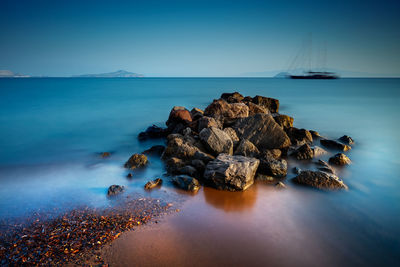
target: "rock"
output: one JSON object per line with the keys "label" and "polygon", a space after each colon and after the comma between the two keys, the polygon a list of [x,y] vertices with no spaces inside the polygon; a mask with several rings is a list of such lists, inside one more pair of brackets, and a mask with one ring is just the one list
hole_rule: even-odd
{"label": "rock", "polygon": [[215,157],[209,154],[205,153],[201,151],[198,151],[194,154],[193,159],[197,159],[202,161],[206,163],[215,159]]}
{"label": "rock", "polygon": [[279,111],[279,100],[272,98],[265,97],[257,95],[258,96],[253,97],[251,102],[253,102],[253,103],[261,106],[267,109],[272,113],[278,113]]}
{"label": "rock", "polygon": [[191,165],[195,167],[198,172],[198,173],[203,174],[205,169],[205,165],[206,166],[204,162],[203,161],[198,159],[195,159],[191,161]]}
{"label": "rock", "polygon": [[252,143],[246,139],[243,139],[239,144],[235,151],[234,155],[240,155],[248,157],[258,157],[260,153],[256,146]]}
{"label": "rock", "polygon": [[183,167],[178,170],[178,173],[183,174],[185,174],[191,176],[196,176],[197,171],[194,167],[190,165],[187,165]]}
{"label": "rock", "polygon": [[174,176],[172,180],[175,185],[180,188],[184,190],[189,191],[196,193],[200,188],[200,184],[198,180],[192,177],[185,175],[181,175],[179,176]]}
{"label": "rock", "polygon": [[345,144],[349,145],[353,145],[355,143],[353,139],[350,136],[344,135],[343,136],[339,138],[339,141],[343,142]]}
{"label": "rock", "polygon": [[278,180],[279,179],[271,176],[258,173],[257,172],[255,179],[262,182],[270,184],[275,184]]}
{"label": "rock", "polygon": [[267,156],[260,158],[260,163],[258,168],[258,172],[264,174],[270,175],[276,177],[280,177],[278,178],[285,177],[287,174],[287,164],[286,160],[282,159],[275,159],[271,157]]}
{"label": "rock", "polygon": [[351,147],[347,145],[341,143],[334,140],[325,139],[321,139],[320,141],[321,145],[325,146],[325,147],[342,151],[347,151],[351,149]]}
{"label": "rock", "polygon": [[294,119],[291,117],[287,115],[280,114],[276,116],[274,116],[275,121],[283,128],[286,129],[292,127],[293,127],[293,123]]}
{"label": "rock", "polygon": [[306,170],[308,171],[303,171],[297,176],[293,179],[295,182],[301,184],[309,186],[320,189],[332,189],[330,190],[339,189],[348,189],[348,187],[335,175],[320,171],[312,171]]}
{"label": "rock", "polygon": [[351,164],[351,160],[344,154],[343,153],[339,153],[329,159],[329,161],[331,164],[340,165],[347,165]]}
{"label": "rock", "polygon": [[294,174],[300,174],[301,170],[300,168],[296,167],[295,167],[292,169]]}
{"label": "rock", "polygon": [[174,173],[172,174],[179,173],[179,170],[185,166],[185,162],[181,159],[174,157],[170,157],[166,162],[166,168],[169,173]]}
{"label": "rock", "polygon": [[203,116],[203,117],[199,119],[198,124],[198,132],[200,132],[205,128],[215,127],[218,128],[222,128],[222,126],[220,122],[219,121],[217,122],[214,118],[206,116]]}
{"label": "rock", "polygon": [[128,160],[123,167],[132,169],[141,168],[147,165],[148,161],[147,156],[146,156],[142,154],[133,154]]}
{"label": "rock", "polygon": [[286,129],[286,132],[290,139],[292,144],[295,145],[299,146],[304,144],[306,143],[310,144],[314,141],[313,140],[311,133],[308,130],[295,128],[296,127],[291,127]]}
{"label": "rock", "polygon": [[286,148],[290,146],[290,139],[280,126],[276,123],[272,116],[268,114],[257,114],[250,117],[240,119],[236,122],[232,128],[236,131],[237,134],[240,139],[246,139],[253,143],[260,151],[267,149]]}
{"label": "rock", "polygon": [[322,136],[316,131],[311,130],[308,132],[310,132],[313,138],[321,138]]}
{"label": "rock", "polygon": [[217,99],[219,100],[215,100],[205,109],[204,114],[206,116],[212,117],[222,122],[222,123],[229,122],[235,119],[241,118],[248,117],[249,111],[249,110],[248,106],[242,103],[233,103],[231,104],[222,99]]}
{"label": "rock", "polygon": [[234,147],[238,144],[240,139],[238,137],[235,130],[233,128],[229,127],[226,128],[222,130],[224,131],[224,132],[228,134],[231,139],[233,143]]}
{"label": "rock", "polygon": [[162,179],[158,178],[152,181],[147,182],[144,187],[145,189],[149,190],[161,185],[162,183]]}
{"label": "rock", "polygon": [[225,153],[231,155],[233,154],[233,143],[228,134],[227,134],[223,131],[215,127],[209,127],[211,128],[206,128],[201,131],[199,135],[200,138],[203,143],[210,153],[217,155],[221,153]]}
{"label": "rock", "polygon": [[286,189],[286,186],[283,182],[279,181],[275,186],[276,188],[281,189]]}
{"label": "rock", "polygon": [[317,160],[319,161],[315,162],[315,164],[325,167],[330,167],[330,166],[327,162],[322,160]]}
{"label": "rock", "polygon": [[125,186],[115,185],[111,185],[108,189],[107,195],[110,196],[114,196],[119,194],[123,192],[125,188],[123,187]]}
{"label": "rock", "polygon": [[165,150],[165,146],[161,145],[156,145],[154,146],[153,146],[149,149],[146,150],[142,152],[142,154],[154,156],[158,156],[160,157],[164,151]]}
{"label": "rock", "polygon": [[260,160],[253,158],[249,158],[242,156],[232,156],[225,154],[220,154],[215,160],[211,161],[207,164],[204,176],[205,179],[218,189],[225,190],[233,191],[240,190],[245,190],[251,186],[254,182],[254,177],[258,167]]}
{"label": "rock", "polygon": [[163,159],[167,159],[171,157],[176,157],[182,159],[191,159],[194,155],[199,149],[195,146],[191,144],[184,140],[184,138],[180,135],[173,135],[172,137],[168,136],[168,143],[162,156]]}
{"label": "rock", "polygon": [[111,156],[111,153],[109,152],[101,152],[100,155],[101,158],[106,158]]}
{"label": "rock", "polygon": [[244,96],[237,92],[233,92],[235,93],[223,93],[220,98],[221,98],[228,102],[229,103],[239,103],[243,100]]}
{"label": "rock", "polygon": [[143,140],[149,139],[164,138],[168,133],[167,129],[162,128],[155,125],[152,125],[146,129],[146,131],[139,133],[138,138],[138,139],[142,141]]}
{"label": "rock", "polygon": [[132,173],[129,173],[125,176],[128,178],[132,178],[133,177]]}
{"label": "rock", "polygon": [[200,119],[203,115],[204,113],[204,111],[198,108],[194,108],[190,111],[191,115],[193,121],[196,120]]}
{"label": "rock", "polygon": [[329,166],[330,167],[318,167],[318,170],[331,174],[335,174],[335,172],[333,168]]}
{"label": "rock", "polygon": [[249,116],[252,116],[259,113],[270,114],[270,111],[266,108],[262,106],[255,104],[251,102],[247,102],[246,104],[249,108]]}
{"label": "rock", "polygon": [[182,133],[186,138],[191,137],[192,131],[190,127],[186,127],[182,132]]}
{"label": "rock", "polygon": [[186,109],[184,107],[178,106],[174,106],[171,111],[168,119],[166,123],[167,126],[176,125],[180,123],[184,124],[182,125],[186,125],[190,122],[192,122],[192,118],[190,112]]}
{"label": "rock", "polygon": [[314,156],[315,157],[317,157],[327,154],[328,152],[322,148],[318,146],[316,146],[312,147],[312,148]]}
{"label": "rock", "polygon": [[291,155],[295,157],[296,159],[301,160],[308,160],[313,158],[314,154],[314,152],[308,144],[305,144],[303,145],[294,151]]}
{"label": "rock", "polygon": [[282,151],[279,149],[267,149],[266,151],[265,149],[264,156],[269,157],[271,157],[277,159],[281,157],[282,155]]}

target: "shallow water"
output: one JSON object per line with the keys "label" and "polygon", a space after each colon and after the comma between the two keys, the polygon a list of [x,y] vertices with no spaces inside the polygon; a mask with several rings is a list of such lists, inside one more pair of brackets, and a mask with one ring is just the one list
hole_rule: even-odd
{"label": "shallow water", "polygon": [[[0,217],[22,216],[38,209],[69,208],[83,204],[102,206],[111,203],[105,193],[110,184],[124,184],[132,192],[159,197],[164,193],[181,194],[167,184],[163,189],[148,193],[142,189],[145,182],[163,173],[162,164],[153,158],[149,168],[128,180],[122,165],[132,153],[140,152],[161,141],[137,142],[137,134],[153,123],[162,126],[172,106],[177,105],[204,108],[214,98],[218,98],[222,92],[240,91],[244,95],[263,95],[278,98],[281,103],[281,112],[295,117],[295,127],[317,130],[323,135],[336,138],[344,134],[351,135],[357,143],[348,154],[354,164],[339,171],[340,176],[349,187],[348,192],[322,192],[294,185],[289,181],[293,174],[287,175],[287,190],[277,190],[264,184],[257,184],[245,193],[228,193],[205,188],[197,196],[183,195],[189,201],[182,213],[168,220],[164,227],[177,227],[167,235],[162,236],[185,255],[197,258],[199,262],[232,263],[243,265],[247,262],[262,265],[269,263],[288,265],[298,264],[303,265],[394,265],[400,263],[400,163],[398,152],[400,148],[399,122],[400,79],[343,79],[330,81],[244,78],[154,78],[132,79],[69,79],[60,78],[34,79],[0,79],[0,203]],[[96,152],[112,151],[110,159],[100,159]]]}

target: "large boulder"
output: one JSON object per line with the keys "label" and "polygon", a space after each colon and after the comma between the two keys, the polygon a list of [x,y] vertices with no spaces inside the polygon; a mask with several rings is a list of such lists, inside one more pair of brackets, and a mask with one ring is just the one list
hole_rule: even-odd
{"label": "large boulder", "polygon": [[240,93],[236,92],[232,93],[223,93],[220,98],[223,99],[229,103],[239,103],[245,98]]}
{"label": "large boulder", "polygon": [[279,100],[272,98],[265,97],[257,95],[258,96],[256,96],[252,98],[252,102],[263,107],[267,109],[272,113],[278,113],[279,111]]}
{"label": "large boulder", "polygon": [[333,190],[338,189],[348,189],[348,187],[335,175],[320,171],[312,171],[306,170],[308,171],[301,171],[301,173],[293,179],[295,182],[301,184],[309,186],[320,189],[329,189]]}
{"label": "large boulder", "polygon": [[222,128],[222,127],[221,123],[213,118],[213,117],[204,116],[198,120],[198,132],[200,132],[205,128],[214,127],[218,128]]}
{"label": "large boulder", "polygon": [[192,120],[191,114],[186,108],[179,106],[174,106],[170,112],[170,114],[166,124],[169,127],[167,128],[172,128],[179,124],[187,125],[188,124],[193,121]]}
{"label": "large boulder", "polygon": [[289,138],[282,128],[277,124],[271,115],[267,114],[256,114],[256,115],[238,120],[233,126],[237,134],[240,139],[246,139],[253,143],[260,151],[267,149],[272,149],[279,148],[277,149],[285,148],[289,147],[291,143]]}
{"label": "large boulder", "polygon": [[307,144],[304,144],[295,150],[291,155],[295,157],[296,159],[301,160],[308,160],[313,158],[314,156],[314,152],[311,147]]}
{"label": "large boulder", "polygon": [[231,127],[227,127],[222,130],[226,133],[227,133],[233,142],[234,147],[238,144],[240,140],[237,135],[236,131],[232,128]]}
{"label": "large boulder", "polygon": [[184,190],[189,191],[195,193],[200,189],[200,184],[198,180],[194,178],[187,175],[179,175],[181,176],[176,176],[172,178],[173,184],[178,187]]}
{"label": "large boulder", "polygon": [[238,118],[241,118],[248,117],[249,113],[249,109],[248,106],[242,103],[233,103],[231,104],[222,99],[217,99],[219,100],[215,100],[205,109],[204,114],[206,116],[212,117],[216,119],[221,121],[222,123],[229,122]]}
{"label": "large boulder", "polygon": [[225,153],[231,155],[233,154],[233,143],[228,134],[227,134],[223,131],[215,127],[209,127],[211,128],[206,128],[201,131],[199,135],[200,138],[203,143],[210,153],[217,155],[221,153]]}
{"label": "large boulder", "polygon": [[180,173],[181,168],[182,168],[186,165],[184,160],[174,157],[170,157],[165,161],[167,172],[170,173],[175,174]]}
{"label": "large boulder", "polygon": [[255,104],[251,102],[246,102],[246,104],[249,108],[249,116],[252,116],[256,114],[261,113],[269,114],[271,112],[268,109],[262,106]]}
{"label": "large boulder", "polygon": [[314,141],[313,140],[311,133],[308,130],[304,129],[300,129],[293,127],[291,127],[286,129],[286,132],[290,139],[292,144],[295,145],[300,146],[306,143],[310,144]]}
{"label": "large boulder", "polygon": [[258,157],[260,153],[256,146],[248,140],[247,139],[243,139],[239,144],[235,151],[234,155],[240,155],[248,157]]}
{"label": "large boulder", "polygon": [[351,149],[351,147],[350,146],[339,142],[334,140],[325,139],[321,139],[320,141],[321,145],[325,146],[325,147],[337,150],[343,151],[347,151]]}
{"label": "large boulder", "polygon": [[344,154],[342,153],[338,153],[329,159],[329,162],[332,164],[343,166],[341,165],[347,165],[351,164],[351,160]]}
{"label": "large boulder", "polygon": [[272,176],[281,178],[286,176],[287,174],[287,164],[286,160],[282,159],[278,159],[274,158],[267,154],[264,157],[260,158],[260,163],[258,168],[258,172],[264,174]]}
{"label": "large boulder", "polygon": [[173,134],[175,135],[169,135],[168,138],[168,142],[167,147],[166,147],[162,156],[163,159],[167,159],[171,157],[176,157],[182,159],[191,159],[194,155],[200,149],[186,141],[182,136],[178,134]]}
{"label": "large boulder", "polygon": [[134,169],[143,167],[147,165],[148,161],[147,156],[142,154],[133,154],[124,165],[125,168]]}
{"label": "large boulder", "polygon": [[232,156],[225,154],[220,154],[215,160],[211,161],[207,164],[206,169],[204,173],[204,177],[207,181],[218,189],[225,190],[233,191],[240,190],[245,190],[251,186],[254,182],[254,177],[256,172],[259,165],[259,160],[254,158],[250,158],[242,156]]}
{"label": "large boulder", "polygon": [[275,120],[282,128],[286,129],[292,127],[293,127],[293,123],[294,121],[293,117],[287,116],[289,115],[280,114],[275,116],[274,117]]}

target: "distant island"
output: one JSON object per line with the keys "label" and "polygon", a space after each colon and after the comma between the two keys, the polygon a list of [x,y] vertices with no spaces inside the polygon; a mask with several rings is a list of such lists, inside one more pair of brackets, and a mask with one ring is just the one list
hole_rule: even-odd
{"label": "distant island", "polygon": [[9,70],[0,70],[0,78],[20,78],[31,77],[28,75],[17,73],[15,73]]}
{"label": "distant island", "polygon": [[74,77],[88,77],[105,78],[121,77],[123,78],[140,77],[144,77],[142,74],[134,73],[123,70],[118,70],[118,71],[106,73],[97,74],[93,74],[75,75],[71,76]]}

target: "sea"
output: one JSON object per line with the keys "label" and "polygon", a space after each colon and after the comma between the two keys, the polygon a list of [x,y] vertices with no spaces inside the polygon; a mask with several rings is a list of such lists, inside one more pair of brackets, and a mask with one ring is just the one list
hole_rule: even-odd
{"label": "sea", "polygon": [[[164,240],[171,240],[169,246],[180,250],[180,258],[196,263],[264,266],[269,265],[294,266],[400,266],[400,79],[356,78],[345,78],[334,80],[295,80],[276,78],[2,78],[0,85],[0,219],[19,218],[38,212],[56,213],[86,205],[96,208],[111,205],[113,200],[107,197],[107,189],[111,184],[125,185],[126,193],[161,198],[176,195],[188,204],[182,208],[182,214],[173,220],[174,230],[164,234]],[[290,180],[296,175],[290,170],[295,166],[305,169],[315,169],[313,162],[301,163],[290,160],[285,190],[279,190],[269,184],[257,183],[246,192],[224,192],[204,187],[195,195],[183,193],[166,182],[162,188],[148,192],[143,189],[145,182],[165,174],[164,166],[158,158],[151,157],[149,166],[145,170],[134,172],[130,179],[122,165],[132,154],[141,152],[157,144],[165,144],[163,140],[138,141],[138,134],[152,124],[164,127],[172,106],[184,106],[190,110],[195,107],[203,109],[214,99],[219,98],[222,93],[237,91],[246,96],[260,95],[280,99],[280,113],[293,116],[295,127],[318,131],[323,136],[335,139],[345,134],[355,139],[355,145],[347,154],[352,161],[351,165],[337,170],[340,177],[350,188],[346,191],[322,191],[296,185]],[[161,256],[152,259],[155,266],[168,259]],[[111,156],[103,159],[98,155],[103,152],[110,152]],[[159,247],[161,254],[167,245]],[[171,264],[182,264],[176,259]]]}

